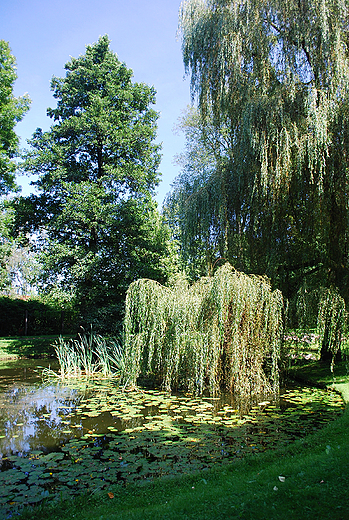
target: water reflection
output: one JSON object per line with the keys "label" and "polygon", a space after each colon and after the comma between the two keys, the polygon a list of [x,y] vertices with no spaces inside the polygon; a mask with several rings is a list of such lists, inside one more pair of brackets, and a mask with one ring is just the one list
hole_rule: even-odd
{"label": "water reflection", "polygon": [[22,360],[3,363],[0,366],[0,456],[4,457],[14,453],[22,454],[34,449],[50,450],[55,447],[64,436],[63,431],[66,427],[64,419],[64,411],[69,412],[75,408],[81,396],[77,390],[58,385],[43,385],[41,375],[42,369],[47,363],[37,366],[37,361],[31,360]]}
{"label": "water reflection", "polygon": [[[205,396],[201,398],[179,395],[168,396],[161,392],[149,390],[128,393],[120,391],[113,381],[103,380],[90,384],[86,382],[78,386],[57,383],[44,384],[42,380],[42,370],[49,363],[41,363],[39,367],[34,359],[0,363],[0,464],[7,457],[14,455],[24,456],[37,450],[46,453],[59,450],[68,440],[85,438],[91,435],[100,436],[143,429],[151,431],[155,428],[178,428],[208,424],[214,428],[239,426],[242,422],[261,420],[263,415],[284,413],[289,408],[297,407],[288,394],[286,399],[268,399],[264,396],[255,396],[255,402],[238,402],[229,394],[218,399]],[[325,405],[321,395],[316,400],[313,395],[304,397],[303,406],[311,400],[311,415],[312,421]]]}
{"label": "water reflection", "polygon": [[55,450],[70,439],[79,438],[86,434],[102,434],[140,427],[152,422],[157,415],[167,414],[169,421],[175,420],[180,425],[192,420],[192,404],[197,408],[194,414],[205,412],[209,409],[213,416],[225,412],[219,412],[227,406],[235,413],[238,406],[241,410],[246,406],[233,401],[231,395],[218,399],[211,399],[207,397],[192,400],[189,406],[190,398],[182,395],[173,395],[170,401],[164,403],[156,398],[152,400],[147,392],[128,399],[124,393],[121,397],[113,381],[102,381],[92,385],[87,382],[79,387],[56,383],[44,384],[42,378],[42,370],[50,364],[52,369],[59,370],[52,363],[34,360],[10,360],[0,363],[0,460],[15,454],[22,456],[34,450],[40,450],[45,453]]}

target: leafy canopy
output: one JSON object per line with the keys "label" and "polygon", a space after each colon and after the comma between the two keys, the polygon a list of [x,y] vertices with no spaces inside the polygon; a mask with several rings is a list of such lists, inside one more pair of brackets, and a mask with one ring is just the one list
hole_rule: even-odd
{"label": "leafy canopy", "polygon": [[246,275],[237,271],[228,263],[217,270],[213,277],[203,277],[189,288],[185,280],[180,280],[172,287],[165,287],[152,280],[142,279],[136,281],[128,288],[124,326],[125,335],[123,378],[125,384],[136,385],[138,377],[149,377],[162,385],[166,391],[180,388],[201,394],[207,387],[212,394],[219,393],[222,388],[243,396],[278,390],[278,362],[281,356],[281,346],[283,301],[280,291],[272,291],[267,278]]}
{"label": "leafy canopy", "polygon": [[[309,273],[320,272],[324,285],[336,285],[348,302],[347,221],[348,171],[347,167],[348,133],[348,47],[347,28],[348,6],[340,0],[311,1],[217,0],[186,0],[181,5],[180,22],[184,63],[191,76],[192,95],[198,100],[200,119],[198,124],[210,152],[212,173],[207,177],[204,165],[196,173],[196,182],[189,180],[188,190],[183,189],[190,175],[191,156],[187,156],[184,182],[179,181],[172,205],[187,232],[186,242],[197,241],[212,250],[211,264],[219,256],[227,258],[238,268],[248,271],[266,273],[284,290],[294,293]],[[178,197],[188,202],[177,205]]]}
{"label": "leafy canopy", "polygon": [[321,189],[326,165],[326,151],[330,143],[329,128],[348,92],[347,7],[341,0],[312,1],[248,0],[187,0],[182,3],[180,21],[183,45],[183,58],[187,71],[191,73],[192,95],[197,95],[203,116],[209,114],[211,106],[216,126],[228,122],[233,134],[231,156],[234,166],[243,175],[251,169],[254,188],[265,192],[270,187],[273,191],[287,189],[291,176],[296,172],[302,175],[305,164],[311,176]]}
{"label": "leafy canopy", "polygon": [[75,294],[86,317],[95,308],[111,305],[121,306],[127,284],[141,274],[164,278],[167,272],[164,257],[168,255],[168,241],[160,242],[159,237],[166,234],[152,200],[152,196],[159,179],[158,167],[160,159],[159,145],[155,143],[158,114],[150,107],[155,101],[155,89],[142,83],[132,83],[132,72],[110,49],[108,36],[103,36],[95,44],[87,46],[85,55],[70,60],[65,66],[67,72],[64,78],[53,77],[51,85],[58,106],[47,110],[53,123],[49,131],[36,130],[30,142],[31,148],[26,154],[22,170],[40,177],[34,182],[40,195],[16,201],[18,221],[23,230],[38,229],[42,231],[43,245],[41,257],[44,267],[42,280],[48,289],[58,285]]}
{"label": "leafy canopy", "polygon": [[18,154],[19,139],[14,130],[15,125],[21,120],[29,108],[30,101],[28,95],[16,98],[13,94],[14,83],[17,78],[15,57],[12,54],[8,43],[4,40],[0,40],[0,195],[4,195],[12,191],[16,190],[15,177],[15,172],[16,166],[13,160]]}
{"label": "leafy canopy", "polygon": [[[182,244],[182,256],[192,274],[210,272],[219,258],[225,258],[240,270],[268,275],[290,301],[296,302],[299,294],[323,287],[319,294],[332,296],[318,299],[318,323],[326,323],[320,332],[323,339],[322,353],[336,351],[341,333],[343,304],[349,302],[348,222],[348,167],[347,163],[348,139],[349,92],[348,5],[341,0],[267,0],[186,0],[181,3],[179,26],[185,67],[191,78],[192,97],[198,101],[199,112],[196,120],[187,118],[184,128],[188,138],[183,170],[167,202],[167,216]],[[202,155],[202,145],[208,154]]]}
{"label": "leafy canopy", "polygon": [[87,47],[85,55],[73,59],[64,66],[67,71],[65,78],[53,78],[51,84],[54,97],[57,101],[57,107],[48,109],[48,115],[54,122],[50,130],[43,133],[39,128],[34,134],[30,143],[34,150],[27,152],[24,170],[41,175],[36,184],[38,189],[63,203],[69,195],[70,184],[97,183],[107,193],[111,193],[119,199],[130,193],[147,193],[152,191],[158,182],[159,146],[153,143],[156,133],[156,122],[159,115],[148,106],[155,102],[155,90],[144,84],[131,83],[132,71],[125,66],[109,48],[109,39],[105,35],[95,44]]}

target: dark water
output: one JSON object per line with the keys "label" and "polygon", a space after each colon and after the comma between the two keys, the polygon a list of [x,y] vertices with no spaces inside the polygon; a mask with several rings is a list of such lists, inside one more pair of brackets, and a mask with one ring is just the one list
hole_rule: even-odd
{"label": "dark water", "polygon": [[49,449],[56,447],[64,436],[61,432],[64,428],[64,418],[61,411],[74,409],[79,401],[80,395],[78,390],[54,384],[43,384],[42,373],[43,368],[58,368],[57,364],[42,360],[7,360],[0,362],[0,458],[13,453],[23,453],[41,447]]}
{"label": "dark water", "polygon": [[[59,365],[53,361],[37,360],[0,360],[0,461],[11,455],[24,455],[39,449],[45,453],[59,449],[64,443],[74,438],[78,439],[87,434],[92,433],[98,435],[114,432],[121,432],[128,428],[136,428],[142,426],[159,414],[167,413],[172,420],[181,417],[178,422],[185,423],[187,416],[192,417],[204,411],[218,418],[231,414],[248,407],[246,403],[239,403],[229,394],[217,399],[206,397],[193,399],[188,396],[172,396],[167,400],[166,394],[158,393],[163,397],[150,399],[152,392],[121,393],[114,381],[100,381],[96,384],[92,382],[82,384],[63,382],[54,379],[47,380],[43,377],[44,369],[50,368],[58,373]],[[262,395],[259,400],[264,400]]]}

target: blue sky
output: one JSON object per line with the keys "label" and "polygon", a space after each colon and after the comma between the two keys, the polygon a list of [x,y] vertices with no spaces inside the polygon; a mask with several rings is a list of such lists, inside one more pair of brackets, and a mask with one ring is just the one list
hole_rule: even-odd
{"label": "blue sky", "polygon": [[[96,42],[101,35],[108,34],[111,41],[111,49],[134,71],[134,81],[143,82],[154,86],[157,91],[157,103],[155,107],[160,113],[158,128],[158,141],[163,143],[161,167],[162,181],[158,189],[157,201],[161,204],[175,176],[179,173],[178,166],[172,164],[175,154],[180,153],[184,146],[184,137],[174,134],[173,129],[181,112],[190,102],[189,78],[185,79],[180,42],[176,38],[180,0],[55,0],[0,0],[0,38],[8,41],[17,61],[18,80],[15,85],[15,96],[28,92],[32,100],[31,109],[16,129],[23,147],[38,126],[47,130],[52,122],[46,115],[46,108],[56,106],[50,90],[51,76],[65,76],[64,66],[71,56],[76,57],[85,53],[86,45]],[[17,181],[23,188],[23,194],[29,193],[29,179],[21,176]]]}

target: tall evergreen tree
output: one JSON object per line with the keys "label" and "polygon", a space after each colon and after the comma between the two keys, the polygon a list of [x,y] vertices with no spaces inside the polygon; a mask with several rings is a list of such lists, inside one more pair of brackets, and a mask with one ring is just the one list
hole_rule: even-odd
{"label": "tall evergreen tree", "polygon": [[155,90],[150,86],[131,82],[132,72],[110,49],[108,36],[103,36],[94,44],[87,47],[85,55],[72,59],[65,66],[67,72],[64,78],[53,77],[51,87],[58,106],[47,111],[54,122],[48,132],[37,129],[30,142],[32,148],[27,152],[23,166],[25,172],[39,176],[35,184],[40,195],[16,201],[18,220],[23,229],[41,229],[44,242],[41,258],[44,265],[44,282],[48,288],[59,285],[74,293],[79,301],[81,311],[91,322],[93,311],[109,306],[120,310],[128,284],[139,276],[151,276],[163,281],[166,276],[167,241],[159,238],[166,234],[151,198],[158,183],[159,145],[155,144],[157,113],[149,106],[155,102]]}

